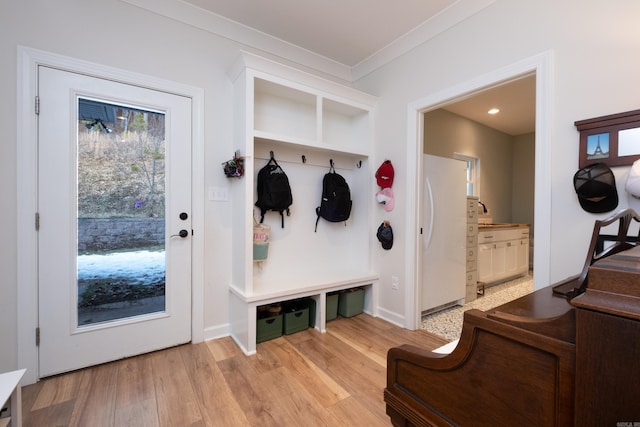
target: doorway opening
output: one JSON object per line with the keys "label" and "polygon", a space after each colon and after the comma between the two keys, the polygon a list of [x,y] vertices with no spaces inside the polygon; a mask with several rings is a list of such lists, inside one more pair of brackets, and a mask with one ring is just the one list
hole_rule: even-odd
{"label": "doorway opening", "polygon": [[[535,147],[534,151],[535,163],[533,222],[536,232],[536,243],[534,247],[533,265],[535,272],[533,289],[539,289],[549,283],[550,219],[550,211],[549,130],[551,114],[550,96],[551,86],[551,55],[545,53],[477,78],[415,102],[409,106],[409,132],[407,156],[408,176],[421,177],[424,133],[424,114],[451,104],[464,98],[469,98],[477,94],[526,76],[535,76],[536,81],[535,98]],[[407,224],[415,227],[413,231],[415,238],[408,241],[407,252],[415,255],[415,263],[407,268],[407,276],[414,287],[408,287],[405,299],[407,328],[412,329],[420,328],[422,321],[421,311],[417,301],[421,301],[422,265],[422,237],[420,232],[422,211],[422,179],[408,180],[408,194],[414,191],[416,195],[414,206],[409,206]]]}

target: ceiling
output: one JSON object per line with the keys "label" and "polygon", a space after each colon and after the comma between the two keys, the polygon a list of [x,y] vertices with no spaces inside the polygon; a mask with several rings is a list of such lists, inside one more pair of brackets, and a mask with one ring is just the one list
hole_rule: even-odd
{"label": "ceiling", "polygon": [[[355,66],[413,31],[455,4],[458,0],[403,0],[400,8],[397,0],[325,0],[318,2],[298,0],[182,0],[202,9],[348,66]],[[535,128],[535,76],[490,89],[445,107],[446,110],[499,130],[510,135],[516,135],[533,132]],[[492,116],[486,112],[493,107],[500,108],[500,113]]]}
{"label": "ceiling", "polygon": [[432,18],[459,1],[455,0],[362,0],[325,0],[319,1],[295,0],[184,0],[183,1],[295,45],[347,66],[355,66]]}
{"label": "ceiling", "polygon": [[[197,7],[340,63],[352,67],[361,63],[400,39],[409,35],[420,26],[431,22],[447,9],[460,2],[456,0],[404,0],[400,3],[396,0],[324,0],[320,2],[297,0],[182,0]],[[489,89],[443,108],[449,111],[511,135],[523,134],[535,131],[535,77],[530,77]],[[490,115],[486,112],[493,107],[501,109],[497,115]]]}
{"label": "ceiling", "polygon": [[354,82],[429,40],[456,26],[494,4],[497,0],[326,0],[319,1],[299,0],[119,0],[146,10],[237,42],[252,53],[263,53],[276,59],[281,59],[345,81]]}
{"label": "ceiling", "polygon": [[[441,108],[513,136],[535,132],[536,81],[535,76],[528,76],[472,95],[462,100],[447,105]],[[493,108],[497,108],[501,111],[493,116],[487,112]]]}
{"label": "ceiling", "polygon": [[[293,55],[301,63],[309,58],[306,54],[322,59],[326,63],[315,62],[319,71],[351,70],[351,76],[358,78],[418,45],[464,20],[491,4],[494,0],[325,0],[319,1],[297,0],[169,0],[170,9],[162,9],[155,0],[123,0],[167,16],[192,24],[259,49],[267,50],[283,57]],[[513,136],[535,131],[535,77],[529,77],[486,90],[442,108]],[[500,113],[494,116],[487,115],[487,110],[494,107],[499,108]],[[263,38],[252,36],[257,33],[276,43],[263,45]],[[206,18],[210,19],[206,26],[200,21]]]}

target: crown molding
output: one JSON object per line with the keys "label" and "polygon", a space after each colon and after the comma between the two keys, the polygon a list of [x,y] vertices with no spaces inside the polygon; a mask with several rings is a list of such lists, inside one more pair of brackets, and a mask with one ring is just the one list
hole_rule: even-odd
{"label": "crown molding", "polygon": [[494,3],[497,0],[460,0],[441,12],[353,67],[346,65],[234,21],[180,0],[120,0],[123,2],[165,17],[200,29],[243,45],[247,48],[263,52],[299,66],[312,69],[347,82],[354,82],[470,17]]}
{"label": "crown molding", "polygon": [[265,52],[301,66],[313,69],[348,82],[352,82],[351,68],[345,65],[265,33],[226,18],[188,3],[177,0],[121,0],[121,1],[168,18],[194,27],[241,44],[252,49]]}
{"label": "crown molding", "polygon": [[363,77],[447,30],[476,14],[497,1],[495,0],[459,0],[433,17],[425,21],[417,27],[391,43],[361,62],[352,67],[352,74],[353,82]]}

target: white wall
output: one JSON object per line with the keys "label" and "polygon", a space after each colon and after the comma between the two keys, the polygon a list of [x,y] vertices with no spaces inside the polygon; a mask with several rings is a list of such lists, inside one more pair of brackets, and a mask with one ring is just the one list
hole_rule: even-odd
{"label": "white wall", "polygon": [[[573,123],[578,120],[637,109],[640,89],[635,83],[640,72],[640,58],[637,54],[640,43],[640,27],[636,24],[640,11],[640,3],[633,0],[616,0],[609,2],[568,0],[560,2],[553,0],[499,0],[488,8],[358,81],[356,86],[379,97],[376,128],[377,136],[376,149],[378,153],[392,156],[396,164],[396,179],[398,183],[406,182],[407,156],[404,143],[407,139],[407,106],[432,94],[441,92],[483,75],[548,51],[553,51],[552,119],[549,146],[551,161],[551,224],[550,281],[555,281],[576,273],[580,270],[595,219],[605,217],[586,213],[579,207],[572,183],[572,177],[578,167],[578,136]],[[392,220],[397,243],[379,264],[382,282],[394,275],[399,276],[402,287],[414,285],[406,283],[404,266],[411,255],[405,252],[406,232],[404,200],[414,195],[404,193],[400,184],[394,184],[396,207]],[[395,291],[383,283],[379,300],[387,302],[391,310],[406,311],[402,299],[405,290]],[[623,187],[628,168],[615,168],[621,201],[619,207],[626,207],[629,203]]]}
{"label": "white wall", "polygon": [[0,127],[3,131],[0,161],[0,197],[2,201],[0,238],[3,243],[0,248],[0,372],[18,367],[17,352],[17,288],[28,284],[17,284],[16,247],[22,231],[17,229],[16,205],[18,196],[16,159],[18,146],[17,115],[17,71],[18,45],[184,84],[204,90],[204,124],[205,176],[201,177],[206,194],[194,195],[205,200],[205,213],[193,213],[205,216],[205,229],[195,233],[205,233],[204,274],[204,337],[228,334],[228,287],[230,280],[231,254],[229,250],[231,239],[231,202],[207,201],[206,189],[212,186],[223,187],[229,184],[223,174],[221,163],[232,157],[235,150],[232,133],[233,113],[232,84],[226,73],[242,49],[252,51],[251,47],[244,46],[207,32],[152,13],[118,0],[23,0],[1,3],[0,8],[0,55],[2,59],[0,70],[0,91],[4,98],[0,106]]}
{"label": "white wall", "polygon": [[[394,187],[396,206],[393,212],[375,214],[373,229],[385,218],[392,222],[395,240],[393,251],[375,251],[382,284],[381,313],[389,317],[404,313],[406,214],[403,201],[415,196],[405,192],[406,172],[407,105],[415,100],[550,49],[554,50],[552,137],[552,219],[551,277],[556,280],[577,272],[584,257],[580,249],[586,245],[595,216],[580,210],[570,181],[577,167],[578,135],[572,123],[576,120],[637,109],[638,91],[635,79],[640,73],[640,28],[637,24],[640,2],[633,0],[592,1],[564,0],[498,0],[492,6],[359,81],[358,87],[380,97],[377,116],[374,167],[385,158],[393,159],[396,172]],[[0,57],[0,92],[4,97],[0,109],[1,148],[0,165],[0,198],[2,202],[0,240],[0,372],[17,367],[17,288],[16,257],[16,245],[22,231],[16,229],[17,174],[16,163],[17,144],[17,46],[21,45],[204,88],[205,96],[205,166],[204,187],[227,185],[219,164],[233,155],[231,83],[225,73],[241,47],[235,43],[116,0],[23,0],[0,4]],[[205,256],[204,322],[208,336],[225,331],[228,320],[228,288],[231,260],[228,245],[231,239],[231,203],[205,201]],[[392,291],[390,286],[391,276],[399,276],[401,291]],[[618,183],[623,186],[626,169],[617,169]],[[629,202],[622,192],[621,207]]]}
{"label": "white wall", "polygon": [[[0,231],[3,244],[0,250],[0,293],[3,307],[0,311],[0,336],[3,349],[0,353],[0,372],[17,366],[16,292],[18,284],[16,270],[16,243],[22,233],[16,227],[17,178],[16,173],[16,128],[17,46],[24,46],[153,76],[202,88],[206,91],[205,134],[207,175],[202,178],[208,185],[221,184],[224,179],[216,166],[232,155],[231,136],[231,85],[225,74],[227,66],[237,54],[237,47],[225,40],[208,36],[203,32],[154,15],[116,0],[96,1],[69,0],[63,1],[28,0],[19,2],[2,2],[0,17],[2,66],[0,70],[0,84],[3,102],[0,108],[0,122],[3,132],[0,168],[3,176],[0,193],[4,206],[0,213],[4,225]],[[213,301],[225,300],[229,272],[224,266],[230,264],[229,252],[215,245],[206,245],[206,298]],[[230,239],[227,225],[231,216],[227,208],[208,203],[206,215],[209,219],[206,230],[198,230],[208,234],[209,240],[226,241]],[[208,309],[205,314],[205,325],[225,324],[226,320],[226,304],[221,304],[216,310]]]}
{"label": "white wall", "polygon": [[[209,201],[206,192],[209,187],[225,187],[230,184],[222,171],[221,163],[231,157],[237,148],[233,141],[233,88],[227,72],[243,50],[273,57],[271,53],[259,52],[251,46],[247,46],[118,0],[23,0],[19,2],[1,2],[0,7],[0,55],[3,59],[0,69],[0,91],[3,95],[3,102],[0,106],[0,125],[2,129],[0,165],[0,196],[4,207],[0,211],[2,245],[0,253],[0,372],[18,367],[21,363],[17,358],[18,287],[35,285],[18,283],[16,248],[22,232],[17,230],[18,170],[16,165],[18,129],[17,118],[18,46],[25,47],[200,88],[204,90],[204,127],[205,175],[199,178],[205,193],[193,195],[204,200],[205,211],[192,214],[204,216],[205,229],[193,231],[205,234],[204,261],[204,339],[228,334],[229,310],[228,301],[232,254],[229,250],[233,237],[231,232],[232,202]],[[273,40],[266,40],[262,46],[274,44]],[[329,78],[325,73],[317,73],[322,77]],[[186,7],[175,2],[175,7]],[[288,66],[293,62],[283,59]]]}

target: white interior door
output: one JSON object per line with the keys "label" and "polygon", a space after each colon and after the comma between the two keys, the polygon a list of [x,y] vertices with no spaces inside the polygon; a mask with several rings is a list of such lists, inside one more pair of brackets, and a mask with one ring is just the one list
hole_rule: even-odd
{"label": "white interior door", "polygon": [[38,72],[38,93],[40,106],[38,120],[38,201],[39,223],[38,239],[39,357],[39,376],[43,377],[188,342],[191,334],[191,98],[41,66]]}

